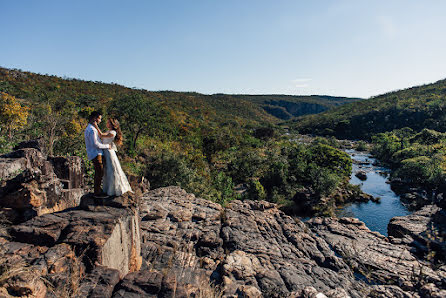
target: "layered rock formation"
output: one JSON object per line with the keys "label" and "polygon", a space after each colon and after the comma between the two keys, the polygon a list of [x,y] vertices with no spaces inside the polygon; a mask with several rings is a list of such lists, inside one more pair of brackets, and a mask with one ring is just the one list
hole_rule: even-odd
{"label": "layered rock formation", "polygon": [[427,294],[440,297],[446,293],[442,290],[446,284],[445,268],[433,269],[425,262],[413,255],[405,245],[396,245],[380,234],[370,231],[363,223],[353,219],[316,218],[305,224],[284,214],[274,204],[256,201],[234,201],[226,209],[210,202],[196,198],[177,187],[170,187],[150,191],[142,198],[141,217],[143,258],[147,267],[174,272],[179,282],[188,284],[190,289],[199,288],[203,281],[214,282],[226,297],[313,297],[320,292],[329,297],[362,297],[366,296],[399,297],[416,297]]}
{"label": "layered rock formation", "polygon": [[84,186],[84,171],[81,158],[77,157],[46,157],[39,149],[33,148],[20,148],[19,150],[0,156],[0,205],[4,219],[13,222],[17,222],[24,221],[32,217],[55,212],[78,206],[79,205],[81,196],[85,193]]}
{"label": "layered rock formation", "polygon": [[372,293],[380,293],[384,292],[386,297],[391,296],[409,297],[419,295],[421,288],[430,287],[432,292],[441,296],[446,295],[446,291],[441,289],[446,288],[446,267],[432,268],[429,263],[419,259],[411,253],[407,246],[393,243],[377,232],[371,232],[359,219],[349,218],[313,218],[308,223],[310,227],[319,237],[323,238],[333,251],[345,261],[355,274],[357,278],[361,279],[372,288]]}
{"label": "layered rock formation", "polygon": [[430,260],[437,260],[443,262],[446,260],[446,212],[441,208],[435,205],[428,205],[419,210],[407,216],[397,217],[392,218],[388,226],[389,237],[393,243],[402,243],[407,245],[412,249],[410,250],[418,255]]}
{"label": "layered rock formation", "polygon": [[443,210],[435,207],[407,217],[394,219],[389,227],[389,238],[371,231],[359,220],[348,218],[313,218],[306,223],[286,215],[273,204],[263,201],[234,201],[226,207],[196,197],[177,187],[168,187],[142,192],[147,186],[142,186],[138,193],[105,199],[96,199],[88,195],[67,201],[62,189],[73,194],[84,185],[77,158],[47,158],[36,148],[23,148],[0,158],[1,191],[0,215],[15,220],[4,221],[0,234],[0,297],[252,297],[446,297],[446,266],[431,266],[413,245],[430,235],[427,231],[431,223],[445,223]]}
{"label": "layered rock formation", "polygon": [[[25,271],[14,274],[2,285],[9,294],[23,296],[25,292],[41,298],[47,295],[53,295],[57,296],[68,291],[75,295],[82,293],[89,295],[96,291],[97,283],[90,280],[101,278],[96,272],[106,272],[105,276],[110,275],[113,290],[115,284],[128,273],[139,270],[142,262],[141,255],[139,216],[135,203],[126,205],[121,202],[111,199],[107,202],[93,202],[88,196],[82,199],[90,202],[82,203],[83,210],[79,209],[38,216],[21,224],[10,226],[8,242],[5,238],[0,256],[3,270],[8,273],[20,268]],[[133,199],[128,196],[127,201]]]}

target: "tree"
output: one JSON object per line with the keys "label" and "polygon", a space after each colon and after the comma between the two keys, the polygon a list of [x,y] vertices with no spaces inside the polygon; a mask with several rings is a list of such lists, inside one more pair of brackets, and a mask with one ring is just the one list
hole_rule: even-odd
{"label": "tree", "polygon": [[29,107],[21,105],[15,97],[4,92],[0,92],[0,124],[6,127],[10,139],[12,138],[12,134],[14,130],[24,127],[27,123],[27,120],[29,112]]}
{"label": "tree", "polygon": [[121,122],[121,126],[129,135],[131,142],[131,150],[135,149],[138,138],[143,134],[153,134],[155,130],[160,129],[159,124],[166,121],[165,118],[162,122],[160,117],[168,117],[166,113],[161,108],[153,99],[137,93],[129,94],[112,101],[110,107],[110,113],[117,116]]}
{"label": "tree", "polygon": [[345,177],[349,177],[351,173],[352,169],[352,163],[351,159],[348,154],[342,151],[328,145],[322,144],[317,144],[317,145],[310,147],[311,160],[319,167],[326,168],[336,173],[337,175]]}

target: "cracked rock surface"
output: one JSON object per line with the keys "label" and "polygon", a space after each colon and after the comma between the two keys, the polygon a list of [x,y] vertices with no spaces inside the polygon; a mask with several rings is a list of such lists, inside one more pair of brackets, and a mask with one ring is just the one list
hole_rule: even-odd
{"label": "cracked rock surface", "polygon": [[142,253],[146,268],[173,271],[177,282],[198,289],[203,282],[216,284],[225,297],[314,297],[319,294],[329,297],[363,297],[367,296],[404,297],[419,297],[422,286],[434,293],[441,294],[445,285],[445,268],[431,269],[428,264],[414,256],[405,245],[392,243],[384,236],[370,230],[361,222],[355,219],[314,218],[306,224],[281,212],[274,204],[262,201],[234,201],[225,208],[217,204],[197,198],[178,187],[167,187],[150,191],[143,196],[140,210],[142,234]]}

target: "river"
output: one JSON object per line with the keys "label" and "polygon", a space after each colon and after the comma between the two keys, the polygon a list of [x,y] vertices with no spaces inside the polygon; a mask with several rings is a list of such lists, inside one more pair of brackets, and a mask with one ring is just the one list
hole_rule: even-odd
{"label": "river", "polygon": [[[379,204],[371,201],[364,203],[353,203],[346,205],[335,212],[338,217],[355,217],[364,222],[370,230],[375,231],[387,236],[387,226],[391,218],[398,216],[404,216],[410,213],[407,209],[401,202],[399,196],[394,193],[387,182],[387,178],[390,171],[385,168],[373,165],[376,161],[368,153],[360,152],[350,149],[344,151],[346,151],[354,161],[352,173],[350,180],[350,184],[360,185],[362,191],[375,197],[381,197]],[[363,182],[354,175],[360,170],[367,172],[367,179]]]}

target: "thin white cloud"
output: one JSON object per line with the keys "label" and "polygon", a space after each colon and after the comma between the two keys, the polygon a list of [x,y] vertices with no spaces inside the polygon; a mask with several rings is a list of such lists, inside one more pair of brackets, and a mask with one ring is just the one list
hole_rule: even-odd
{"label": "thin white cloud", "polygon": [[397,34],[397,27],[392,17],[388,16],[380,16],[377,18],[377,22],[382,32],[386,37],[391,39],[394,38]]}
{"label": "thin white cloud", "polygon": [[293,87],[296,88],[305,88],[309,87],[309,82],[313,79],[307,78],[298,78],[293,80],[292,79]]}
{"label": "thin white cloud", "polygon": [[297,88],[305,88],[309,86],[309,84],[295,84],[294,87]]}
{"label": "thin white cloud", "polygon": [[292,80],[293,83],[303,83],[311,81],[313,79],[307,78],[300,78]]}

